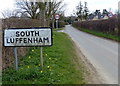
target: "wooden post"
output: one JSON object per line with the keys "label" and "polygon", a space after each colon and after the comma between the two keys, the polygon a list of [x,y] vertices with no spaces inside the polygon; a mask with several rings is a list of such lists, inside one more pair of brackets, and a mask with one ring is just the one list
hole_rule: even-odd
{"label": "wooden post", "polygon": [[[40,47],[40,60],[41,66],[41,70],[43,70],[43,56],[42,53],[43,55],[42,51],[42,47]],[[43,10],[43,27],[45,27],[45,10]]]}
{"label": "wooden post", "polygon": [[42,51],[42,47],[40,47],[40,60],[41,66],[41,70],[43,70],[43,58]]}

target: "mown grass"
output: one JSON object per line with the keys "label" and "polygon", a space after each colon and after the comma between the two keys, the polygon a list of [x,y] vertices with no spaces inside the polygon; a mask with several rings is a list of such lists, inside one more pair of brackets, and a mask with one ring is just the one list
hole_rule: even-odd
{"label": "mown grass", "polygon": [[73,27],[74,27],[84,32],[89,33],[93,35],[94,35],[105,38],[110,39],[115,41],[120,42],[120,37],[114,35],[108,34],[102,32],[91,30],[90,30],[83,28],[77,27],[73,25]]}
{"label": "mown grass", "polygon": [[56,35],[53,35],[53,46],[49,47],[44,47],[43,50],[43,54],[44,62],[43,71],[41,71],[40,64],[40,51],[39,47],[31,47],[27,55],[21,58],[19,63],[18,70],[19,71],[15,71],[14,66],[14,64],[12,65],[8,68],[4,70],[3,69],[3,74],[2,78],[3,82],[1,83],[6,84],[85,84],[84,78],[83,76],[83,72],[84,70],[82,65],[81,65],[79,70],[76,70],[76,66],[72,61],[73,57],[77,56],[76,55],[75,50],[71,41],[67,36],[65,33],[58,33],[56,37]]}

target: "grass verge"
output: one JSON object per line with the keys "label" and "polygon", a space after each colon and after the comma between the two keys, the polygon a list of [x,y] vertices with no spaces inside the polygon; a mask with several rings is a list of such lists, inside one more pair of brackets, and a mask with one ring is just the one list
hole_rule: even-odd
{"label": "grass verge", "polygon": [[39,47],[31,47],[27,55],[21,58],[19,63],[18,70],[19,71],[15,71],[14,66],[14,64],[12,65],[8,68],[4,70],[3,69],[3,74],[2,78],[3,82],[1,83],[6,84],[85,84],[85,82],[83,76],[83,66],[81,65],[79,70],[76,69],[76,65],[72,62],[73,57],[77,56],[76,55],[75,48],[74,50],[73,44],[70,39],[69,39],[65,33],[58,33],[56,37],[56,35],[53,35],[53,46],[49,47],[45,47],[43,48],[43,52],[44,64],[43,71],[41,71],[40,66],[40,51]]}
{"label": "grass verge", "polygon": [[[64,30],[64,28],[58,28],[57,30]],[[56,29],[57,28],[53,28],[53,31],[56,31]]]}
{"label": "grass verge", "polygon": [[72,26],[84,32],[89,33],[93,35],[94,35],[105,38],[110,39],[115,41],[120,42],[120,38],[118,36],[110,35],[112,34],[107,34],[102,32],[90,30],[78,27],[74,26]]}

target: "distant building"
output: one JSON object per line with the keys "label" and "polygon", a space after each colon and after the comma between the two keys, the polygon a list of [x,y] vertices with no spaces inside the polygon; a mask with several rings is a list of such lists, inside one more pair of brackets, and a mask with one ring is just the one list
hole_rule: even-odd
{"label": "distant building", "polygon": [[102,18],[104,19],[108,19],[108,16],[106,15]]}
{"label": "distant building", "polygon": [[69,16],[68,18],[67,16],[65,21],[69,23],[70,24],[75,21],[80,21],[78,20],[80,19],[75,16]]}
{"label": "distant building", "polygon": [[98,20],[98,16],[93,16],[95,17],[91,20]]}
{"label": "distant building", "polygon": [[89,16],[88,20],[97,20],[104,19],[108,19],[108,16],[105,14],[100,14],[98,15],[93,15]]}

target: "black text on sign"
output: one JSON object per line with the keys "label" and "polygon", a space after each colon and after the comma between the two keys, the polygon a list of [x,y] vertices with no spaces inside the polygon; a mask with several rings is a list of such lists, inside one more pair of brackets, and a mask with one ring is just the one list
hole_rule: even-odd
{"label": "black text on sign", "polygon": [[35,29],[8,29],[4,30],[4,46],[51,46],[52,44],[52,33],[51,28],[39,28]]}

